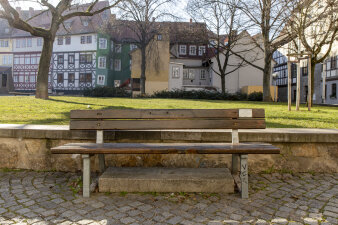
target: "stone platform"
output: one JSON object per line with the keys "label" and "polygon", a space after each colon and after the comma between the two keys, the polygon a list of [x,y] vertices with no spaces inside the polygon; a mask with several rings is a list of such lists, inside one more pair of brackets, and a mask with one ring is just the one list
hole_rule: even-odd
{"label": "stone platform", "polygon": [[109,167],[102,175],[99,179],[99,191],[102,192],[196,192],[219,193],[234,193],[234,181],[230,171],[226,168],[161,168],[157,167],[145,168],[135,167],[123,168]]}

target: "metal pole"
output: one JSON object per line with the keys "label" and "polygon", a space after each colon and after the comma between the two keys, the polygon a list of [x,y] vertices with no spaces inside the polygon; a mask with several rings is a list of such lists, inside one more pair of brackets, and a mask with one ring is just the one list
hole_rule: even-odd
{"label": "metal pole", "polygon": [[312,99],[312,95],[311,88],[312,84],[311,81],[312,75],[311,71],[312,71],[311,65],[311,61],[312,55],[309,55],[308,62],[308,97],[307,95],[308,101],[308,111],[311,111]]}

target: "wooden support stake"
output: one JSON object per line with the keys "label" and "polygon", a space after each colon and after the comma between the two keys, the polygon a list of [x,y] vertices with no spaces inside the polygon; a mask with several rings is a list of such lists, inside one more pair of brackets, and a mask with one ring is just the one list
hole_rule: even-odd
{"label": "wooden support stake", "polygon": [[298,61],[297,66],[297,76],[296,91],[296,110],[299,111],[300,103],[300,61]]}
{"label": "wooden support stake", "polygon": [[[100,154],[98,155],[99,163],[99,170],[102,174],[105,170],[105,158],[104,154]],[[97,132],[96,143],[101,144],[103,144],[103,130],[97,130]]]}
{"label": "wooden support stake", "polygon": [[288,66],[288,110],[291,111],[291,106],[292,98],[291,100],[292,92],[291,94],[292,90],[291,91],[292,83],[292,74],[291,65],[292,65],[290,61],[290,57],[288,57],[287,68]]}
{"label": "wooden support stake", "polygon": [[82,155],[83,161],[83,197],[90,197],[90,156],[88,154],[84,154]]}
{"label": "wooden support stake", "polygon": [[308,111],[311,111],[312,100],[312,96],[311,85],[312,87],[311,80],[312,76],[311,71],[312,67],[311,69],[311,54],[308,59],[308,94],[307,99],[308,97]]}
{"label": "wooden support stake", "polygon": [[323,75],[322,80],[323,78],[322,87],[322,103],[325,104],[326,102],[326,87],[325,89],[326,83],[326,63],[324,59],[323,68]]}

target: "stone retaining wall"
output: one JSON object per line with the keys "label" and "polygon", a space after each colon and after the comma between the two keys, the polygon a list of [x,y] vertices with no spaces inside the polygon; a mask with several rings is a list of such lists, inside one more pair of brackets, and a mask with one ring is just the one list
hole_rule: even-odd
{"label": "stone retaining wall", "polygon": [[[249,171],[254,172],[271,171],[276,170],[300,172],[338,172],[338,130],[330,129],[300,129],[239,130],[240,142],[267,142],[281,148],[281,155],[249,155]],[[0,168],[43,170],[72,171],[81,170],[81,160],[80,155],[52,155],[49,148],[71,142],[95,142],[95,132],[89,131],[69,131],[67,126],[14,125],[2,124],[0,128]],[[110,166],[139,166],[150,167],[154,166],[175,167],[229,167],[231,160],[231,155],[106,155],[106,163]],[[125,131],[105,132],[105,142],[115,142],[231,142],[231,135],[230,130],[193,130],[177,131],[164,130],[160,131]],[[92,157],[93,170],[97,169],[97,157]]]}

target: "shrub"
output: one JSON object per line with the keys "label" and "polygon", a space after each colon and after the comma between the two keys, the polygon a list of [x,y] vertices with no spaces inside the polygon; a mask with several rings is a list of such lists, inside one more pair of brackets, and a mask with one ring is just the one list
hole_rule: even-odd
{"label": "shrub", "polygon": [[152,95],[149,97],[154,98],[171,98],[192,99],[199,99],[218,100],[247,100],[247,95],[239,92],[234,94],[226,93],[222,94],[222,93],[216,91],[200,90],[194,90],[190,91],[175,89],[177,90],[169,91],[165,90],[156,92]]}
{"label": "shrub", "polygon": [[104,86],[100,86],[90,89],[86,89],[83,91],[83,95],[87,97],[131,97],[131,96],[130,92],[129,92],[124,89],[120,88],[116,88]]}
{"label": "shrub", "polygon": [[262,101],[263,99],[263,93],[261,92],[254,92],[248,95],[248,100],[251,101]]}

